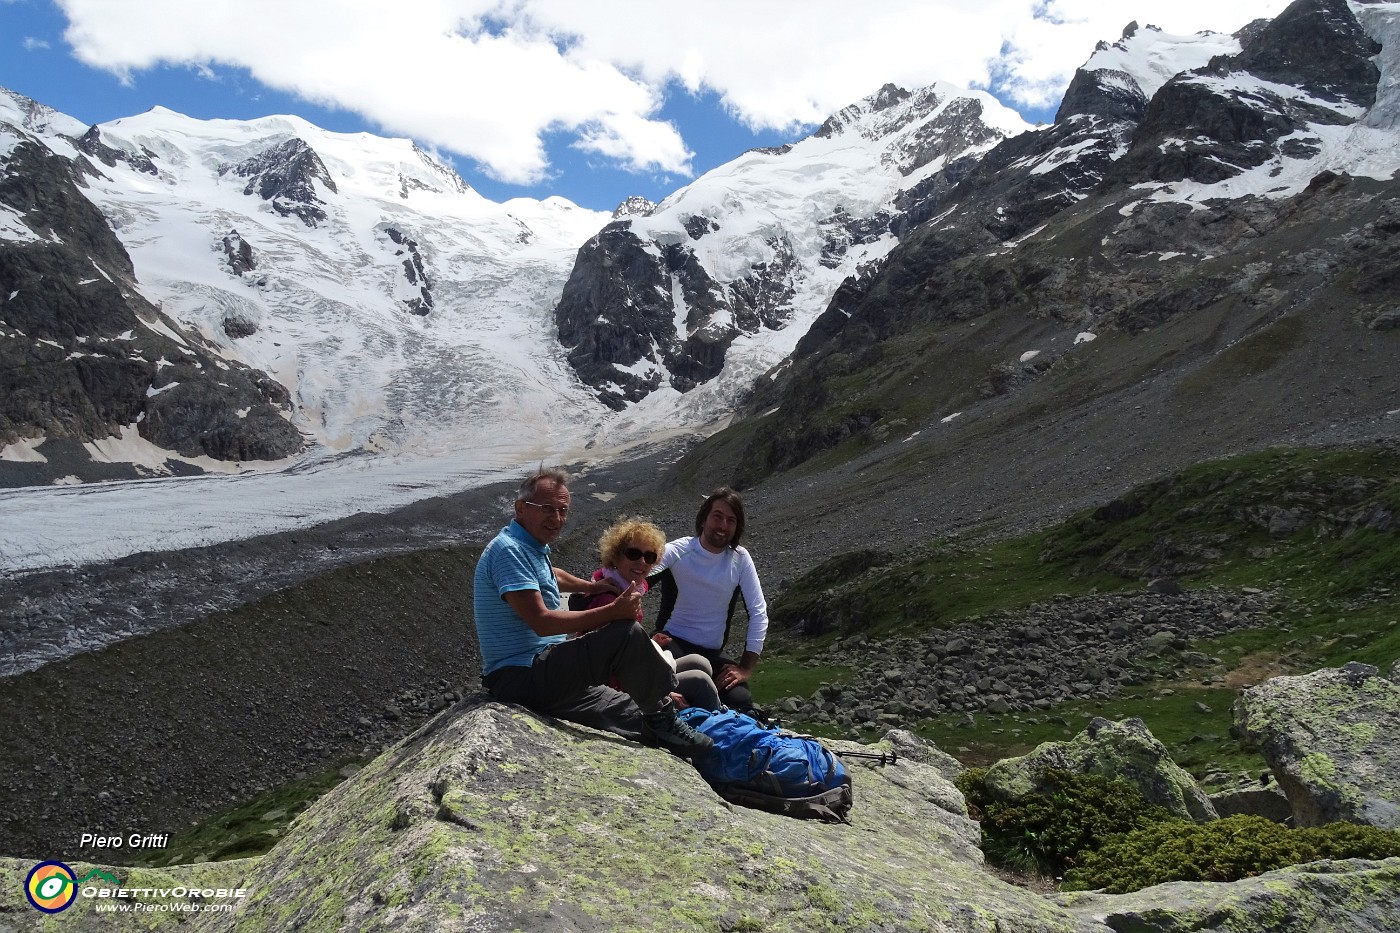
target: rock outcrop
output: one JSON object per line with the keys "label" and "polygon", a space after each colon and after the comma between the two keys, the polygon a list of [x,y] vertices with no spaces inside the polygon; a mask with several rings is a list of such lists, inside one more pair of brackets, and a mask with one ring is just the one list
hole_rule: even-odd
{"label": "rock outcrop", "polygon": [[293,138],[257,156],[227,167],[223,172],[249,179],[242,193],[251,196],[256,194],[281,216],[296,216],[309,227],[315,227],[327,219],[324,204],[317,191],[317,184],[333,193],[338,191],[337,186],[318,154],[301,139]]}
{"label": "rock outcrop", "polygon": [[1167,883],[1129,894],[1112,896],[1092,893],[1061,895],[1055,899],[1069,911],[1122,933],[1281,933],[1295,931],[1311,933],[1373,933],[1393,929],[1395,918],[1400,915],[1400,858],[1376,862],[1357,860],[1320,862],[1290,867],[1228,884]]}
{"label": "rock outcrop", "polygon": [[1141,719],[1131,718],[1115,723],[1096,717],[1084,731],[1070,741],[1045,743],[1027,755],[1000,761],[988,768],[985,780],[986,790],[996,799],[1009,800],[1037,792],[1046,769],[1060,769],[1081,773],[1124,778],[1138,787],[1147,801],[1164,807],[1176,815],[1200,822],[1218,818],[1213,805],[1194,779],[1171,759],[1169,752],[1151,733]]}
{"label": "rock outcrop", "polygon": [[1258,746],[1290,802],[1295,826],[1316,826],[1340,820],[1400,830],[1400,750],[1395,737],[1400,734],[1400,685],[1372,666],[1356,662],[1300,677],[1278,677],[1245,691],[1235,705],[1236,730]]}
{"label": "rock outcrop", "polygon": [[[37,436],[83,443],[121,436],[123,429],[182,456],[234,460],[277,460],[302,449],[302,435],[288,420],[292,402],[286,389],[262,372],[220,358],[199,336],[187,333],[139,295],[130,258],[103,216],[79,191],[92,163],[62,159],[31,139],[21,139],[0,166],[0,206],[13,210],[29,232],[0,240],[0,295],[5,296],[0,332],[0,446]],[[6,462],[0,470],[0,485],[33,481],[26,471],[32,464]],[[90,479],[139,474],[96,463]],[[82,455],[71,468],[79,475],[87,468]],[[0,136],[21,131],[0,122]]]}
{"label": "rock outcrop", "polygon": [[[977,825],[967,818],[962,797],[941,772],[950,764],[941,752],[907,732],[893,732],[875,748],[900,752],[894,765],[849,757],[857,798],[848,826],[805,821],[726,804],[680,759],[588,729],[552,720],[475,695],[462,701],[392,748],[303,813],[271,852],[259,859],[151,870],[73,863],[76,874],[100,870],[84,887],[109,896],[83,895],[61,916],[65,928],[92,931],[181,927],[201,931],[284,929],[347,930],[361,929],[574,931],[976,931],[980,933],[1077,933],[1275,930],[1280,916],[1300,919],[1311,932],[1360,933],[1381,929],[1400,906],[1400,860],[1304,865],[1232,884],[1169,884],[1122,896],[1079,894],[1047,898],[1003,882],[983,869]],[[0,857],[0,926],[38,918],[21,893],[31,863]],[[130,913],[97,914],[95,904],[112,900],[117,887],[128,888]],[[192,912],[197,903],[237,903],[232,912]]]}
{"label": "rock outcrop", "polygon": [[911,759],[883,768],[854,765],[857,801],[851,825],[826,825],[733,807],[720,800],[685,761],[604,735],[475,698],[447,712],[372,764],[307,812],[247,880],[252,897],[241,923],[265,927],[356,928],[385,924],[425,929],[461,928],[542,930],[691,929],[840,930],[895,928],[994,931],[999,921],[1026,932],[1084,928],[1029,893],[1001,883],[982,872],[977,828],[957,806],[962,800],[933,767]]}

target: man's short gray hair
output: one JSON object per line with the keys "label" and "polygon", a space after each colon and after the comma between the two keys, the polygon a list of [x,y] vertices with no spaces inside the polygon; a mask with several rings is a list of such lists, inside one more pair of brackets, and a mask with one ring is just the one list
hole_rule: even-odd
{"label": "man's short gray hair", "polygon": [[541,483],[551,483],[563,488],[567,488],[570,478],[563,470],[555,468],[541,469],[526,478],[517,490],[516,501],[526,501],[533,500]]}

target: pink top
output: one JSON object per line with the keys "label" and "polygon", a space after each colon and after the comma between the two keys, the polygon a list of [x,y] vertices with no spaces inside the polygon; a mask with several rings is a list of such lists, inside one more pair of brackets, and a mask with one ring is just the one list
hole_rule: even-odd
{"label": "pink top", "polygon": [[[592,574],[592,580],[596,581],[606,579],[618,586],[620,590],[626,590],[630,584],[615,568],[600,568]],[[589,597],[584,608],[589,609],[610,604],[617,598],[617,594],[611,593],[598,593]],[[640,591],[643,595],[649,590],[649,584],[644,580],[639,583]],[[638,622],[643,622],[643,610],[639,603],[636,616]]]}

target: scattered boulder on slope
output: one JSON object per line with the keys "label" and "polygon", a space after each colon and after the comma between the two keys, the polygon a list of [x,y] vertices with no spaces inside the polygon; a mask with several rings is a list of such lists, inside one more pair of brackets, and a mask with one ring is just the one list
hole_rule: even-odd
{"label": "scattered boulder on slope", "polygon": [[1293,814],[1286,795],[1275,782],[1263,786],[1237,787],[1210,795],[1211,802],[1221,818],[1236,815],[1249,815],[1260,816],[1277,823],[1289,823]]}
{"label": "scattered boulder on slope", "polygon": [[1192,777],[1172,760],[1168,751],[1151,733],[1141,719],[1131,718],[1116,723],[1096,717],[1083,732],[1070,741],[1044,743],[1025,756],[1003,760],[989,767],[985,780],[987,791],[996,799],[1009,800],[1036,792],[1046,769],[1061,769],[1080,773],[1122,777],[1137,785],[1148,802],[1165,807],[1174,814],[1200,822],[1216,819],[1217,814],[1208,797]]}
{"label": "scattered boulder on slope", "polygon": [[1400,858],[1377,861],[1358,860],[1324,861],[1290,867],[1227,884],[1174,882],[1123,895],[1088,893],[1059,895],[1053,899],[1078,915],[1123,933],[1264,933],[1268,931],[1306,931],[1310,933],[1366,933],[1394,929],[1395,918],[1400,915]]}
{"label": "scattered boulder on slope", "polygon": [[1389,829],[1400,829],[1400,749],[1395,740],[1400,731],[1400,683],[1382,675],[1375,666],[1352,662],[1338,668],[1319,671],[1305,676],[1278,677],[1245,691],[1234,706],[1237,733],[1257,744],[1291,804],[1295,826],[1317,826],[1341,820]]}

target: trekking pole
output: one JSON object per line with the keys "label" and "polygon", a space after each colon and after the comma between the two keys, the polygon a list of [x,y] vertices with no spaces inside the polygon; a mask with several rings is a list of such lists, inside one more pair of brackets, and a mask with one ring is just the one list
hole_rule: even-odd
{"label": "trekking pole", "polygon": [[857,758],[871,760],[876,762],[881,765],[897,763],[898,759],[897,755],[894,751],[877,753],[850,751],[837,751],[836,754],[843,758]]}

